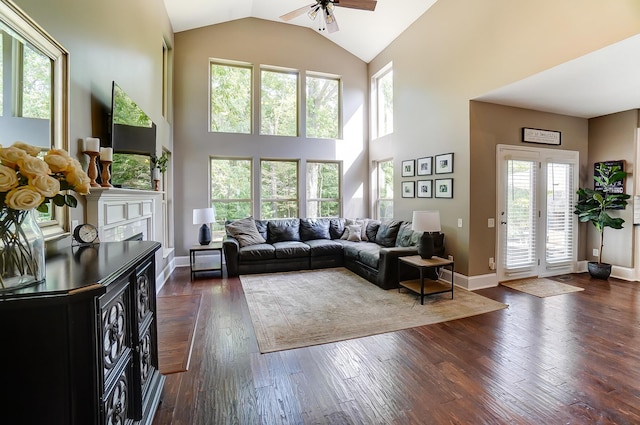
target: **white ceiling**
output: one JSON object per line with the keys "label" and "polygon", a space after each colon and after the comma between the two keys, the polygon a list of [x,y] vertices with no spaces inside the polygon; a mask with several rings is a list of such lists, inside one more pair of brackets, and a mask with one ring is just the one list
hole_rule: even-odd
{"label": "white ceiling", "polygon": [[[378,0],[375,12],[338,7],[334,11],[340,31],[330,34],[324,31],[320,33],[364,61],[369,62],[436,2],[436,0]],[[164,0],[174,31],[178,32],[219,23],[250,17],[283,22],[279,17],[298,8],[315,3],[315,0]],[[304,14],[287,23],[311,28],[317,31],[317,24]]]}
{"label": "white ceiling", "polygon": [[[477,97],[476,100],[585,118],[590,118],[640,107],[640,34],[628,39]],[[321,34],[366,62],[370,61],[438,0],[378,0],[375,12],[336,7],[335,15],[341,31],[330,34],[323,30]],[[279,16],[311,3],[315,0],[164,0],[174,31],[178,32],[209,25],[250,17],[282,22]],[[303,14],[287,23],[316,29],[316,23]]]}

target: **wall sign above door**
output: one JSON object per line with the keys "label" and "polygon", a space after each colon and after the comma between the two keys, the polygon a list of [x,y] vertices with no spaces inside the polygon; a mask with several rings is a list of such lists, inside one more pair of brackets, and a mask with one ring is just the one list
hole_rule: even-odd
{"label": "wall sign above door", "polygon": [[522,138],[523,142],[543,144],[552,145],[561,145],[561,132],[557,131],[529,128],[522,128]]}

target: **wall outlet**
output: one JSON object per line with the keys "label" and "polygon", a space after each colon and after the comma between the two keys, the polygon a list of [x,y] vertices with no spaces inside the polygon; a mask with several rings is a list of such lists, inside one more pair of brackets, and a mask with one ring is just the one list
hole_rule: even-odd
{"label": "wall outlet", "polygon": [[599,250],[597,249],[593,249],[592,253],[593,255],[593,256],[597,257],[599,254]]}
{"label": "wall outlet", "polygon": [[448,255],[448,260],[453,261],[454,261],[454,257],[452,255]]}
{"label": "wall outlet", "polygon": [[495,226],[495,219],[493,218],[489,218],[488,221],[488,228],[494,228]]}
{"label": "wall outlet", "polygon": [[489,266],[490,270],[495,270],[495,262],[493,257],[490,257],[489,260]]}
{"label": "wall outlet", "polygon": [[457,225],[460,229],[461,228],[463,227],[463,223],[462,218],[458,218]]}

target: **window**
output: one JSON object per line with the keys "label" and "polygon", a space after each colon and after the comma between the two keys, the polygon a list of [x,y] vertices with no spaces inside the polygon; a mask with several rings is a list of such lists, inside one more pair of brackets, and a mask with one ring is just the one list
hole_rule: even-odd
{"label": "window", "polygon": [[261,200],[260,217],[263,219],[286,218],[291,218],[298,217],[298,161],[272,160],[261,160],[261,182],[260,180]]}
{"label": "window", "polygon": [[28,45],[22,44],[22,53],[22,98],[21,117],[36,118],[49,120],[51,115],[51,62],[49,58],[34,50]]}
{"label": "window", "polygon": [[306,136],[316,138],[330,138],[335,139],[340,137],[340,111],[339,107],[340,103],[340,80],[337,78],[314,76],[307,76],[306,81]]}
{"label": "window", "polygon": [[211,158],[210,163],[211,187],[211,205],[215,211],[216,222],[213,225],[213,231],[222,231],[226,220],[231,220],[240,219],[252,215],[252,159],[235,159]]}
{"label": "window", "polygon": [[251,134],[252,104],[251,100],[252,86],[252,70],[250,66],[231,65],[211,62],[210,71],[210,132],[221,132]]}
{"label": "window", "polygon": [[307,162],[306,184],[307,190],[307,211],[306,216],[311,218],[328,217],[339,217],[341,214],[341,198],[340,194],[341,182],[340,163],[336,162]]}
{"label": "window", "polygon": [[393,200],[394,196],[393,189],[394,179],[393,164],[393,160],[389,160],[385,161],[377,162],[376,173],[377,181],[376,212],[377,218],[381,220],[389,218],[393,218]]}
{"label": "window", "polygon": [[261,70],[261,111],[260,134],[265,135],[288,136],[298,136],[298,74],[291,72],[267,70]]}
{"label": "window", "polygon": [[374,95],[373,98],[374,104],[372,108],[374,127],[374,132],[377,138],[393,133],[393,71],[391,63],[386,66],[377,74],[373,78],[373,86],[372,91]]}

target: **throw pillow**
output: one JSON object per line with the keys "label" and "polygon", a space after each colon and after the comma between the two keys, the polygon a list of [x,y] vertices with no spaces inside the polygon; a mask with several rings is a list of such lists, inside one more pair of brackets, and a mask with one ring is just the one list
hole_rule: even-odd
{"label": "throw pillow", "polygon": [[380,226],[376,235],[375,242],[379,245],[386,247],[394,247],[401,222],[401,221],[390,219],[381,222]]}
{"label": "throw pillow", "polygon": [[367,224],[366,231],[367,239],[370,241],[374,242],[377,233],[380,225],[380,221],[378,220],[370,219]]}
{"label": "throw pillow", "polygon": [[344,233],[345,225],[345,218],[330,218],[330,226],[329,230],[331,239],[340,239]]}
{"label": "throw pillow", "polygon": [[348,239],[348,233],[346,232],[346,228],[350,225],[359,225],[361,229],[360,240],[365,241],[369,241],[366,231],[368,219],[345,219],[345,232],[342,235],[341,239],[346,240]]}
{"label": "throw pillow", "polygon": [[401,247],[408,247],[412,246],[412,237],[414,232],[412,229],[412,222],[403,222],[399,229],[397,236],[396,242],[396,246]]}
{"label": "throw pillow", "polygon": [[348,233],[347,241],[361,242],[361,238],[362,226],[358,225],[349,225],[346,230],[345,233],[349,232]]}
{"label": "throw pillow", "polygon": [[243,247],[267,242],[265,240],[258,231],[253,217],[248,217],[246,218],[234,221],[225,225],[226,232],[237,240],[240,246]]}

